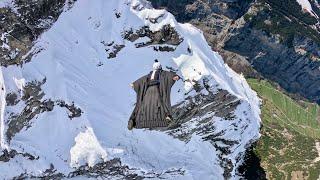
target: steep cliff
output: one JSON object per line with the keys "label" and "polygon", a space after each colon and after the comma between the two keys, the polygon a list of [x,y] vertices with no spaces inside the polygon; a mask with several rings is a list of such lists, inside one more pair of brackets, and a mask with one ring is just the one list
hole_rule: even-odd
{"label": "steep cliff", "polygon": [[160,8],[165,8],[176,15],[177,19],[183,22],[189,22],[204,31],[204,34],[211,47],[221,53],[225,60],[235,71],[243,73],[249,77],[263,77],[279,83],[286,91],[308,99],[314,102],[320,103],[320,45],[319,20],[320,12],[318,0],[305,1],[310,3],[303,6],[300,1],[256,0],[229,0],[221,1],[215,0],[211,1],[201,0],[177,1],[155,0],[150,0],[155,7]]}

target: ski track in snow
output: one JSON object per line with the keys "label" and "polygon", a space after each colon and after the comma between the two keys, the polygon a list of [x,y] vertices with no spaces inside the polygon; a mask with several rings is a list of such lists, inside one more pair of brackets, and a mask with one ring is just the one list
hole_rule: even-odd
{"label": "ski track in snow", "polygon": [[[74,102],[84,113],[79,117],[70,120],[65,108],[57,106],[51,111],[39,114],[32,121],[32,125],[28,130],[24,129],[13,137],[9,148],[39,156],[39,160],[31,162],[18,155],[8,163],[0,163],[0,167],[5,173],[0,175],[4,178],[10,178],[24,172],[36,175],[50,167],[51,162],[58,171],[66,174],[74,170],[73,165],[80,165],[89,161],[92,165],[100,160],[110,159],[119,157],[124,164],[147,172],[151,170],[158,172],[162,172],[171,168],[182,168],[186,170],[185,179],[223,179],[223,170],[218,163],[217,150],[208,142],[204,142],[199,135],[193,135],[190,141],[186,143],[161,132],[137,129],[131,131],[127,131],[127,122],[135,102],[135,94],[128,84],[150,71],[155,58],[159,59],[163,67],[169,66],[179,70],[178,74],[185,79],[192,79],[199,80],[205,76],[211,78],[210,84],[218,89],[225,89],[242,101],[236,110],[237,119],[244,118],[241,125],[248,125],[244,132],[232,131],[230,127],[230,122],[217,118],[215,124],[218,131],[230,128],[224,138],[240,140],[241,144],[235,148],[230,156],[235,164],[237,155],[245,151],[246,146],[259,137],[260,119],[259,100],[255,92],[251,90],[244,78],[237,74],[226,65],[219,54],[210,49],[201,31],[189,24],[178,24],[171,14],[163,10],[157,10],[150,8],[148,4],[142,0],[98,0],[92,1],[78,0],[71,10],[63,12],[58,19],[49,30],[43,33],[37,41],[36,46],[44,48],[39,54],[35,55],[29,63],[24,64],[22,68],[17,66],[10,66],[2,69],[2,73],[7,92],[18,92],[26,82],[34,80],[42,81],[46,77],[46,83],[41,87],[45,95],[42,99],[64,100],[68,103]],[[154,31],[159,30],[164,24],[171,24],[184,39],[174,52],[155,52],[151,47],[136,48],[133,43],[123,39],[120,33],[131,28],[135,30],[147,25]],[[173,105],[185,99],[184,93],[188,92],[192,87],[190,83],[179,81],[173,86],[171,97]],[[106,47],[101,43],[102,41],[126,46],[112,59],[107,59]],[[8,107],[11,112],[20,112],[24,104],[21,102],[13,107]],[[155,17],[164,14],[158,23],[152,23],[146,18]],[[1,110],[4,110],[4,92],[1,92]],[[1,123],[8,118],[8,114],[1,112]],[[92,140],[86,146],[81,140]],[[119,18],[115,18],[115,12],[122,13]],[[187,52],[188,46],[192,49],[192,55]],[[2,123],[1,140],[5,129]],[[244,115],[244,111],[249,114],[249,118]],[[85,148],[84,152],[80,152],[81,147]],[[97,66],[101,61],[103,66]],[[238,178],[235,174],[233,178]]]}

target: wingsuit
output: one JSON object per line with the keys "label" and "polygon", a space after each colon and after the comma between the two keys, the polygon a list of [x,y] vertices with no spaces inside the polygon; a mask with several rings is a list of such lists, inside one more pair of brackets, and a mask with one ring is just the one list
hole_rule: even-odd
{"label": "wingsuit", "polygon": [[173,117],[171,117],[172,111],[171,107],[170,96],[171,88],[175,82],[179,77],[176,73],[162,70],[161,64],[156,60],[153,66],[153,71],[146,75],[140,78],[132,83],[133,88],[136,93],[136,102],[135,107],[130,117],[128,124],[128,128],[130,131],[133,127],[138,128],[147,128],[164,127],[168,126]]}

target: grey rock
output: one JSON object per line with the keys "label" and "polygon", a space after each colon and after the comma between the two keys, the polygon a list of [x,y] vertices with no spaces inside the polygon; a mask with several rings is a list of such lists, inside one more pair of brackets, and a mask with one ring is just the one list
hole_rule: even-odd
{"label": "grey rock", "polygon": [[[210,1],[196,0],[185,0],[181,1],[175,0],[149,0],[155,8],[164,8],[173,13],[179,22],[189,22],[202,30],[206,38],[213,50],[218,51],[223,57],[226,63],[238,73],[243,73],[246,77],[265,78],[278,83],[283,89],[297,97],[306,98],[314,102],[320,103],[320,58],[319,54],[320,42],[320,36],[319,19],[317,20],[308,13],[303,13],[301,7],[296,1],[260,0],[225,0],[221,1],[215,0]],[[311,4],[316,14],[320,17],[320,10],[313,0]]]}
{"label": "grey rock", "polygon": [[19,101],[18,97],[16,93],[8,93],[6,96],[6,105],[9,106],[13,106],[17,104],[20,100]]}
{"label": "grey rock", "polygon": [[[183,39],[174,28],[169,25],[164,25],[159,31],[155,31],[155,32],[151,31],[149,27],[145,26],[135,31],[131,29],[123,32],[123,38],[132,42],[133,42],[140,38],[144,37],[148,37],[150,40],[146,42],[138,43],[134,44],[137,48],[144,47],[152,45],[160,45],[164,44],[167,45],[178,46],[183,40]],[[171,51],[174,49],[170,48],[162,48],[163,51]],[[160,50],[161,51],[159,46],[158,50]]]}
{"label": "grey rock", "polygon": [[27,54],[31,49],[34,41],[39,37],[39,35],[52,26],[52,24],[56,21],[63,10],[63,6],[67,3],[68,8],[71,8],[75,0],[58,0],[54,1],[44,0],[27,1],[23,0],[15,0],[13,5],[17,12],[11,8],[7,7],[0,8],[0,34],[4,34],[4,40],[0,40],[0,46],[5,44],[10,48],[0,48],[0,66],[20,65],[30,61],[32,56],[38,53],[42,49],[34,49],[34,51]]}
{"label": "grey rock", "polygon": [[50,99],[42,99],[46,95],[42,90],[41,86],[46,82],[46,78],[41,81],[32,81],[25,84],[23,91],[23,95],[21,100],[25,102],[25,106],[19,114],[11,113],[9,119],[8,128],[6,132],[6,136],[9,142],[10,142],[13,136],[24,128],[28,129],[31,125],[30,121],[38,115],[42,113],[52,111],[56,105],[68,109],[69,112],[68,117],[71,119],[81,116],[82,110],[73,103],[68,105],[65,101],[61,100],[54,101]]}
{"label": "grey rock", "polygon": [[9,150],[9,151],[6,149],[2,151],[2,155],[0,155],[0,161],[4,162],[8,162],[9,161],[13,158],[18,155],[21,155],[29,160],[36,160],[40,158],[38,157],[36,157],[28,153],[20,153],[13,149]]}

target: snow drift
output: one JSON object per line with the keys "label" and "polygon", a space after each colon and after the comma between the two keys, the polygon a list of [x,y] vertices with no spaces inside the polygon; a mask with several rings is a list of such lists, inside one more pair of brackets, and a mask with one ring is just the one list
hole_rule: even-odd
{"label": "snow drift", "polygon": [[[1,147],[3,152],[16,151],[15,155],[6,161],[0,161],[0,178],[12,178],[21,175],[32,177],[41,176],[53,169],[52,173],[60,173],[66,176],[81,166],[93,167],[97,163],[120,159],[121,163],[130,168],[129,172],[145,177],[176,179],[222,179],[227,176],[236,179],[240,178],[236,175],[237,167],[242,163],[245,149],[259,137],[260,120],[259,100],[255,92],[251,90],[244,78],[233,71],[225,64],[219,54],[211,50],[200,31],[191,25],[177,23],[173,16],[164,10],[155,10],[144,0],[98,0],[92,1],[78,0],[70,10],[64,11],[53,25],[36,40],[31,52],[40,52],[33,55],[31,61],[20,66],[1,67],[1,133]],[[127,122],[135,102],[135,95],[129,84],[151,70],[152,64],[157,57],[166,69],[176,70],[183,79],[174,84],[171,96],[172,104],[182,106],[186,99],[201,94],[207,94],[205,90],[195,91],[195,83],[206,79],[211,91],[216,93],[222,90],[235,97],[238,102],[231,121],[209,112],[204,116],[196,116],[182,125],[178,132],[164,132],[145,130],[127,131]],[[228,146],[228,153],[223,153],[209,142],[204,140],[202,134],[193,133],[198,121],[210,116],[210,121],[215,128],[209,133],[220,132],[219,138],[227,141],[238,142]],[[171,34],[162,38],[156,39],[165,26]],[[186,142],[174,136],[188,132],[190,137]],[[171,39],[164,39],[170,35]],[[220,147],[227,146],[216,144]]]}

